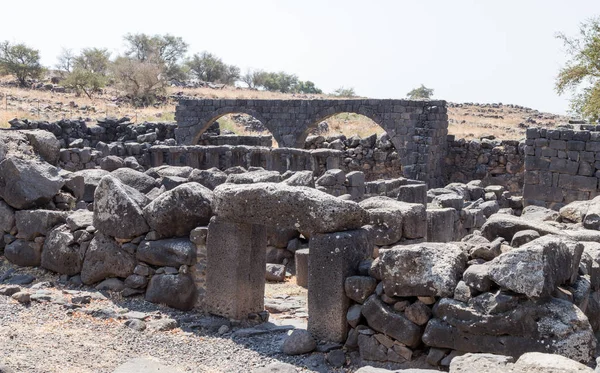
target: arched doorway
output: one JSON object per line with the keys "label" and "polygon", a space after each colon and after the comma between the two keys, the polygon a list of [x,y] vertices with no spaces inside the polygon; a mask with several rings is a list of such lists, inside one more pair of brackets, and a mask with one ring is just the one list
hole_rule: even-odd
{"label": "arched doorway", "polygon": [[345,172],[358,171],[364,172],[367,181],[396,178],[403,176],[402,163],[400,155],[390,137],[386,132],[382,125],[366,115],[355,112],[344,111],[326,115],[310,125],[305,134],[303,148],[308,149],[314,149],[327,148],[344,151],[342,168]]}

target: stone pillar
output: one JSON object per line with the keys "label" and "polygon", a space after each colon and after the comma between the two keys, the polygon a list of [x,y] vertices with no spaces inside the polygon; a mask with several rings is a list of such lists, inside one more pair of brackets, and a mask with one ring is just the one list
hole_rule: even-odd
{"label": "stone pillar", "polygon": [[300,249],[295,252],[295,263],[296,281],[297,285],[308,289],[309,265],[309,249]]}
{"label": "stone pillar", "polygon": [[265,256],[267,243],[266,226],[233,223],[225,221],[220,221],[213,217],[208,227],[207,248],[206,289],[205,302],[206,310],[213,314],[236,320],[247,320],[249,314],[263,312],[264,307],[265,274],[266,260]]}
{"label": "stone pillar", "polygon": [[348,329],[346,316],[351,300],[345,295],[344,286],[346,278],[357,274],[358,265],[361,260],[371,257],[373,246],[369,241],[369,234],[364,228],[351,231],[312,235],[309,242],[309,265],[310,271],[308,283],[308,307],[309,311],[308,330],[316,339],[342,343],[346,340]]}

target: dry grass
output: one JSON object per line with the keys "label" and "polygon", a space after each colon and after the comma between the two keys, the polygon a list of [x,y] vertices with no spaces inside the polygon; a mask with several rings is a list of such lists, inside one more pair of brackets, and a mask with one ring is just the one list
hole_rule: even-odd
{"label": "dry grass", "polygon": [[[67,118],[99,118],[109,116],[121,117],[128,116],[135,124],[147,121],[174,121],[176,100],[168,99],[164,104],[155,107],[137,108],[127,104],[117,103],[118,92],[113,89],[107,89],[103,94],[95,96],[91,99],[71,93],[57,93],[49,91],[18,88],[0,85],[0,127],[8,127],[8,121],[14,118],[52,121]],[[448,107],[449,133],[459,138],[478,138],[484,135],[493,135],[500,139],[518,139],[524,136],[525,126],[519,126],[529,118],[537,118],[537,122],[526,125],[553,127],[560,122],[564,122],[567,118],[541,113],[529,109],[512,108],[507,106],[485,107],[474,105],[464,105],[460,107]],[[222,89],[169,87],[167,95],[180,95],[200,98],[286,99],[334,99],[337,97],[322,95],[286,94],[230,87]],[[341,113],[326,119],[330,130],[324,135],[368,136],[374,133],[379,134],[384,131],[381,127],[367,117],[353,113]],[[241,135],[252,135],[257,133],[248,131],[233,120],[230,114],[219,119],[222,128]]]}

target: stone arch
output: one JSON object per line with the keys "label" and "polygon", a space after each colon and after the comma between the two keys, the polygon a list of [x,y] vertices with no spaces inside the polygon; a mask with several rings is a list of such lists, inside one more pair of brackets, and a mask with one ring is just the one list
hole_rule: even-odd
{"label": "stone arch", "polygon": [[316,128],[318,124],[335,115],[346,113],[352,113],[362,115],[368,118],[386,131],[385,123],[381,115],[365,105],[354,105],[350,107],[346,106],[332,106],[326,109],[321,110],[315,114],[308,125],[297,139],[297,147],[302,148],[304,147],[304,143],[310,131]]}
{"label": "stone arch", "polygon": [[197,145],[201,135],[216,121],[220,118],[228,114],[234,114],[241,113],[249,115],[253,117],[262,123],[273,136],[279,145],[280,139],[277,138],[277,134],[262,114],[252,108],[243,106],[237,107],[223,107],[211,112],[209,117],[201,119],[198,124],[190,127],[192,141],[190,145]]}
{"label": "stone arch", "polygon": [[403,173],[406,166],[410,165],[409,161],[406,157],[406,136],[399,135],[396,121],[383,119],[385,114],[375,110],[368,105],[358,103],[355,105],[346,105],[332,106],[318,112],[313,116],[308,125],[304,130],[297,138],[296,147],[303,148],[306,139],[309,133],[312,129],[316,128],[319,123],[337,114],[352,113],[362,115],[370,119],[387,133],[391,142],[399,156]]}

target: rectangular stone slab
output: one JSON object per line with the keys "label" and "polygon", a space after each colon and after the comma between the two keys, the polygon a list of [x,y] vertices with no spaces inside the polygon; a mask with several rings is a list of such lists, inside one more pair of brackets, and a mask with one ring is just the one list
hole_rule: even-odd
{"label": "rectangular stone slab", "polygon": [[344,288],[345,278],[357,274],[359,261],[371,257],[373,246],[368,237],[368,232],[363,229],[350,231],[321,234],[316,234],[310,238],[309,246],[308,308],[309,312],[308,329],[315,339],[343,343],[346,339],[348,328],[346,317],[347,311],[350,305],[350,299],[346,296]]}
{"label": "rectangular stone slab", "polygon": [[205,308],[209,313],[236,320],[246,320],[249,314],[262,312],[264,308],[266,249],[267,242],[265,226],[225,222],[213,218],[209,225],[206,245],[207,249],[206,287]]}

